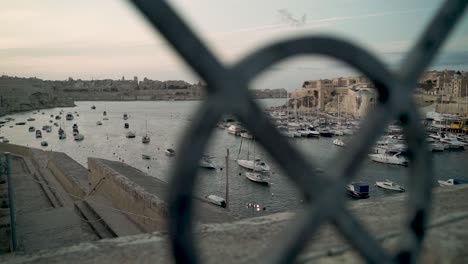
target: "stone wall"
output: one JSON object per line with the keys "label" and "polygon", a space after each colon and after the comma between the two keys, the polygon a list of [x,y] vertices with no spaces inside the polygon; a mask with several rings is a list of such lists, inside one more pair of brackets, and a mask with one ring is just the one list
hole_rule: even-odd
{"label": "stone wall", "polygon": [[84,198],[88,191],[88,173],[87,169],[66,154],[61,152],[52,152],[47,152],[47,168],[49,169],[65,190],[65,191],[69,193],[74,200],[84,199]]}
{"label": "stone wall", "polygon": [[7,114],[12,112],[25,111],[45,108],[74,106],[73,101],[64,98],[59,90],[52,83],[35,78],[20,78],[5,76],[0,76],[0,114]]}
{"label": "stone wall", "polygon": [[167,218],[167,205],[163,200],[154,195],[149,193],[123,175],[114,170],[99,159],[93,158],[88,158],[89,177],[89,181],[91,185],[90,195],[96,193],[103,196],[112,203],[112,206],[121,210],[127,212],[127,216],[135,222],[147,232],[158,231],[162,231],[166,229],[165,219]]}

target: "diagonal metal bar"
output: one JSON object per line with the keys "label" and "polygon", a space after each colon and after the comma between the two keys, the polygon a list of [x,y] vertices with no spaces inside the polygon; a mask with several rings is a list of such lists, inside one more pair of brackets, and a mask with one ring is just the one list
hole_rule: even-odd
{"label": "diagonal metal bar", "polygon": [[[410,84],[416,83],[417,80],[423,71],[428,65],[442,45],[457,22],[461,18],[468,3],[468,0],[446,0],[435,16],[427,27],[425,31],[403,61],[400,73],[405,83]],[[415,87],[411,86],[407,88],[413,89]]]}
{"label": "diagonal metal bar", "polygon": [[342,177],[348,180],[354,179],[356,172],[366,157],[374,143],[384,130],[389,122],[394,116],[392,108],[390,106],[391,102],[387,102],[387,104],[377,104],[375,108],[367,115],[360,128],[355,134],[347,147],[340,151],[327,167],[330,171],[330,174]]}
{"label": "diagonal metal bar", "polygon": [[229,79],[228,74],[224,67],[193,32],[185,22],[179,17],[175,11],[166,1],[156,0],[152,1],[146,0],[130,0],[156,29],[157,28],[167,40],[205,82],[209,84],[207,88],[209,93],[222,88],[223,80]]}
{"label": "diagonal metal bar", "polygon": [[326,191],[326,188],[317,189],[312,186],[327,186],[332,183],[329,179],[319,176],[314,169],[314,165],[311,161],[307,161],[299,152],[288,143],[285,137],[280,134],[276,128],[267,118],[265,114],[251,98],[250,103],[247,109],[245,109],[239,117],[245,126],[254,134],[256,139],[268,152],[288,174],[293,181],[297,186],[305,195],[306,200],[313,199],[321,195],[322,191]]}
{"label": "diagonal metal bar", "polygon": [[392,259],[385,251],[380,244],[361,224],[356,218],[348,209],[341,205],[335,212],[331,219],[332,222],[337,228],[344,236],[357,250],[366,261],[368,263],[393,263]]}
{"label": "diagonal metal bar", "polygon": [[[196,179],[199,160],[207,144],[214,127],[221,117],[222,111],[209,102],[214,101],[209,98],[206,102],[202,104],[194,116],[195,118],[194,123],[191,128],[186,131],[179,146],[179,152],[183,154],[176,157],[176,164],[183,164],[183,166],[173,166],[171,175],[177,175],[170,178],[169,183],[170,190],[168,194],[169,210],[169,232],[172,239],[173,252],[175,258],[178,263],[197,263],[197,258],[193,234],[192,212],[193,210],[193,188]],[[193,155],[182,155],[185,153],[190,153]]]}
{"label": "diagonal metal bar", "polygon": [[430,152],[428,150],[426,139],[426,134],[420,122],[420,118],[418,112],[415,102],[412,100],[406,112],[402,117],[402,122],[405,121],[404,127],[404,133],[407,139],[411,161],[410,165],[409,182],[410,190],[407,203],[408,204],[405,222],[405,227],[407,236],[401,243],[402,251],[409,253],[405,255],[410,263],[415,263],[419,250],[419,246],[424,237],[424,231],[427,225],[430,212],[430,207],[426,205],[431,202],[433,172]]}

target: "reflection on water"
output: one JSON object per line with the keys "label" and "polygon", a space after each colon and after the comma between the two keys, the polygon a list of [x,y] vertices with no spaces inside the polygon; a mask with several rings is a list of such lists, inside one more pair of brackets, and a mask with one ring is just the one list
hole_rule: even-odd
{"label": "reflection on water", "polygon": [[[168,170],[174,159],[163,154],[166,148],[176,148],[178,139],[190,123],[199,101],[144,102],[77,102],[77,107],[69,108],[43,109],[44,115],[29,112],[10,115],[18,121],[25,121],[29,117],[35,117],[35,121],[27,122],[26,126],[5,127],[1,128],[1,134],[9,139],[11,143],[51,150],[65,152],[86,167],[87,157],[96,157],[120,161],[126,163],[163,180],[168,181]],[[253,183],[240,174],[244,171],[236,164],[241,138],[232,135],[216,127],[206,153],[213,157],[218,167],[225,168],[226,149],[230,149],[229,177],[230,209],[234,214],[244,217],[295,209],[301,203],[301,197],[295,187],[261,147],[256,147],[255,155],[269,163],[272,173],[270,186],[265,186]],[[358,174],[358,179],[371,184],[370,197],[393,194],[373,186],[374,181],[388,179],[405,184],[408,168],[376,163],[366,160]],[[459,178],[468,179],[468,151],[439,153],[432,155],[436,172],[436,179]],[[333,145],[331,138],[300,138],[298,139],[288,139],[303,153],[312,159],[323,170],[340,148]],[[197,190],[199,196],[214,194],[224,197],[225,189],[225,169],[209,170],[200,168]],[[50,114],[57,115],[61,109],[66,113],[75,111],[80,114],[71,121],[62,120],[68,139],[58,140],[58,128],[54,126],[51,133],[43,132],[43,139],[36,139],[33,132],[28,132],[29,125],[41,130],[43,125],[50,125]],[[78,123],[79,131],[86,137],[82,142],[73,141],[72,128],[73,123]],[[280,105],[285,99],[258,100],[265,106]],[[152,141],[148,144],[141,144],[141,138],[146,132],[145,121]],[[244,159],[247,154],[246,140],[239,157]],[[130,139],[124,136],[129,131],[136,132],[136,138]],[[49,147],[41,147],[40,141],[48,140]],[[250,204],[259,204],[262,210],[258,210]],[[103,111],[106,111],[108,120],[103,120]],[[128,113],[129,119],[124,121],[123,113]],[[149,155],[151,159],[142,159],[142,154]],[[103,125],[97,126],[96,121],[102,121]],[[125,122],[129,123],[129,129],[124,128]],[[90,109],[92,105],[96,106],[95,110]]]}

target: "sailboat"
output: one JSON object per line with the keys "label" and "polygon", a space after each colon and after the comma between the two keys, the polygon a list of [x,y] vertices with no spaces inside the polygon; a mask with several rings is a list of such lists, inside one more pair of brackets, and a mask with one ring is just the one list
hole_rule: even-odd
{"label": "sailboat", "polygon": [[142,142],[143,144],[147,144],[150,143],[150,138],[148,134],[147,125],[147,120],[145,120],[146,133],[142,138]]}
{"label": "sailboat", "polygon": [[[59,139],[66,139],[66,135],[65,131],[62,127],[61,124],[62,126],[63,119],[61,119],[60,124],[59,130],[58,131]],[[65,124],[64,125],[65,127]]]}
{"label": "sailboat", "polygon": [[255,159],[255,144],[253,148],[254,155],[253,153],[253,157],[254,157],[251,161],[249,158],[245,160],[242,160],[238,159],[237,161],[238,165],[247,169],[249,169],[255,172],[268,172],[270,169],[270,167],[263,161],[259,159]]}

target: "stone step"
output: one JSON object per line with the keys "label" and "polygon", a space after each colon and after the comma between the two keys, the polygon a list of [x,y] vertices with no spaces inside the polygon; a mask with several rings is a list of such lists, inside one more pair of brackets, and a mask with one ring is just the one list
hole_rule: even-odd
{"label": "stone step", "polygon": [[112,204],[103,197],[97,194],[86,197],[85,201],[88,207],[92,209],[96,215],[104,221],[108,229],[112,230],[113,233],[117,236],[125,236],[139,234],[145,232],[137,224],[130,219],[123,213],[113,208]]}
{"label": "stone step", "polygon": [[117,236],[106,224],[94,210],[88,206],[88,204],[84,201],[77,201],[76,200],[75,205],[81,215],[86,221],[90,226],[99,238],[103,239],[104,238],[110,238],[117,237]]}

